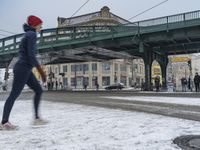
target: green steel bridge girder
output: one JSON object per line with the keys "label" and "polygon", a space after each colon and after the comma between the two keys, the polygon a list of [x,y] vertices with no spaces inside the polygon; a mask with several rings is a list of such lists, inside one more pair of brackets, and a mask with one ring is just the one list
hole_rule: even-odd
{"label": "green steel bridge girder", "polygon": [[[142,34],[131,33],[131,32],[126,33],[122,33],[110,34],[100,35],[90,38],[83,38],[71,40],[63,40],[44,42],[39,43],[38,46],[39,53],[43,53],[50,52],[60,51],[64,49],[73,49],[93,45],[117,51],[123,50],[124,51],[130,52],[131,55],[137,55],[135,56],[142,55],[139,53],[143,53],[143,50],[140,50],[140,42],[146,46],[151,47],[156,51],[162,54],[168,54],[166,55],[174,54],[189,53],[193,53],[198,52],[200,47],[199,40],[200,31],[198,30],[198,26],[189,28],[189,27],[180,28],[172,30],[165,30],[158,32],[153,32]],[[7,56],[5,55],[13,56],[18,53],[18,48],[14,48],[16,49],[6,50],[0,51],[0,59],[1,57],[0,63],[5,62],[2,56]],[[9,47],[18,47],[12,45]],[[11,59],[6,59],[9,60]]]}
{"label": "green steel bridge girder", "polygon": [[[140,27],[140,32],[136,30],[135,30],[131,27],[124,26],[120,27],[120,30],[117,30],[117,26],[115,30],[119,32],[114,32],[112,28],[112,32],[108,33],[107,32],[102,35],[102,33],[97,33],[90,36],[87,36],[83,38],[74,39],[66,40],[58,40],[57,34],[53,36],[52,35],[38,39],[40,43],[38,48],[40,52],[41,53],[49,51],[54,50],[54,48],[59,47],[61,47],[57,49],[62,49],[62,47],[73,48],[86,46],[91,45],[96,42],[97,43],[104,43],[107,41],[111,41],[112,44],[116,46],[116,43],[118,48],[124,45],[127,46],[134,45],[138,45],[141,41],[148,45],[152,47],[156,47],[154,46],[160,47],[172,44],[182,43],[186,41],[186,43],[191,41],[192,39],[197,40],[199,39],[199,32],[198,28],[200,24],[200,19],[198,20],[194,19],[194,23],[191,23],[189,27],[184,24],[180,24],[184,26],[179,26],[179,29],[176,25],[173,29],[162,28],[163,25],[161,25],[156,27],[149,26],[151,27],[145,27],[146,29],[145,30],[141,28]],[[0,48],[0,57],[1,55],[10,54],[14,54],[18,52],[18,46],[19,42],[16,42],[3,47],[2,45]],[[128,38],[132,39],[130,40],[128,44],[123,44],[127,39]],[[48,41],[48,40],[53,38],[57,39],[57,40],[52,41]],[[102,44],[102,47],[109,47],[103,44]],[[7,38],[12,40],[12,37]],[[194,25],[196,26],[191,26],[191,24]],[[1,38],[0,43],[2,40]]]}
{"label": "green steel bridge girder", "polygon": [[[124,25],[116,26],[80,26],[76,27],[56,28],[43,30],[39,35],[38,40],[38,50],[40,54],[46,53],[57,52],[65,50],[69,50],[83,47],[92,46],[100,47],[114,51],[124,51],[134,56],[143,57],[145,64],[145,70],[146,78],[145,80],[150,87],[151,75],[151,70],[150,66],[154,59],[160,62],[165,62],[161,63],[162,71],[165,70],[168,55],[180,54],[193,53],[199,52],[200,48],[200,11],[195,11],[193,12],[185,13],[181,14],[158,18],[137,22]],[[0,67],[6,67],[7,65],[18,52],[20,40],[24,34],[19,34],[13,36],[2,39],[0,39]]]}

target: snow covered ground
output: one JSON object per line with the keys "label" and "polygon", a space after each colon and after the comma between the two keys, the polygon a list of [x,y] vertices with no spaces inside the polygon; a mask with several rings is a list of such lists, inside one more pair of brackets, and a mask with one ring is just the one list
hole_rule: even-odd
{"label": "snow covered ground", "polygon": [[103,98],[114,99],[126,100],[135,101],[153,102],[170,103],[176,104],[193,105],[200,106],[200,100],[199,98],[195,98],[181,97],[170,97],[148,96],[132,96],[128,97],[124,96],[123,97],[115,96],[108,96],[110,97],[105,97]]}
{"label": "snow covered ground", "polygon": [[[64,103],[56,103],[43,101],[41,107],[43,117],[51,122],[46,126],[35,128],[31,125],[32,113],[32,100],[27,100],[25,101],[21,100],[15,103],[11,116],[11,121],[21,127],[18,131],[0,131],[0,150],[175,150],[180,149],[172,143],[173,139],[178,136],[188,134],[200,134],[200,123],[198,122],[179,119],[156,115],[141,113],[118,110],[93,107],[72,104]],[[0,110],[2,110],[4,102],[0,100]],[[2,116],[2,111],[0,111],[0,116]]]}

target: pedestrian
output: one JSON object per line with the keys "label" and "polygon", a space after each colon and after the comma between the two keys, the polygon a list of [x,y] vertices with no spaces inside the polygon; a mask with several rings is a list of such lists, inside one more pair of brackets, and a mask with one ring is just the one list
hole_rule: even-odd
{"label": "pedestrian", "polygon": [[187,79],[184,77],[181,78],[182,91],[182,92],[186,92],[187,83]]}
{"label": "pedestrian", "polygon": [[158,92],[160,87],[160,77],[158,76],[156,77],[155,78],[155,82],[156,92]]}
{"label": "pedestrian", "polygon": [[83,87],[85,90],[86,92],[87,88],[87,82],[85,80]]}
{"label": "pedestrian", "polygon": [[51,85],[50,81],[48,81],[47,86],[48,88],[48,92],[50,89]]}
{"label": "pedestrian", "polygon": [[62,90],[63,89],[63,85],[61,81],[60,83],[60,89]]}
{"label": "pedestrian", "polygon": [[176,80],[174,79],[172,80],[173,84],[173,92],[176,92]]}
{"label": "pedestrian", "polygon": [[18,60],[15,65],[13,69],[14,77],[12,87],[10,94],[5,103],[3,111],[3,115],[0,127],[1,130],[14,130],[18,128],[18,126],[14,125],[13,124],[9,122],[9,118],[11,110],[15,101],[20,94],[26,84],[35,92],[34,101],[34,112],[35,114],[34,125],[42,125],[47,123],[48,122],[40,118],[38,111],[41,98],[43,91],[41,86],[32,72],[32,67],[36,67],[41,76],[43,82],[46,82],[46,75],[37,60],[35,54],[36,56],[36,47],[37,37],[36,32],[40,32],[40,31],[42,27],[42,20],[39,18],[35,16],[28,16],[27,21],[23,26],[25,32],[20,44],[19,49],[19,55]]}
{"label": "pedestrian", "polygon": [[144,91],[145,89],[145,83],[143,79],[141,81],[141,91]]}
{"label": "pedestrian", "polygon": [[54,88],[54,81],[51,81],[51,90],[55,89]]}
{"label": "pedestrian", "polygon": [[188,90],[192,91],[191,84],[191,79],[189,75],[188,82]]}
{"label": "pedestrian", "polygon": [[184,89],[185,93],[187,90],[187,86],[188,82],[186,78],[184,78]]}
{"label": "pedestrian", "polygon": [[195,90],[197,92],[199,92],[199,87],[200,81],[200,77],[196,71],[196,73],[194,78]]}
{"label": "pedestrian", "polygon": [[83,90],[84,88],[86,92],[87,89],[87,84],[88,86],[86,78],[84,76],[82,81],[83,83]]}
{"label": "pedestrian", "polygon": [[97,92],[99,89],[99,84],[97,79],[95,79],[95,84]]}

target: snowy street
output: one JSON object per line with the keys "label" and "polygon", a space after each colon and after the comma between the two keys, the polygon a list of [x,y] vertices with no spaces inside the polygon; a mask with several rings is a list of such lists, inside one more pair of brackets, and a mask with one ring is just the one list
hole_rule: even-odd
{"label": "snowy street", "polygon": [[[18,131],[1,131],[0,142],[0,149],[3,150],[175,150],[179,148],[171,142],[178,136],[183,135],[196,135],[200,134],[200,123],[196,121],[192,121],[158,115],[143,113],[127,111],[116,109],[110,109],[91,106],[80,105],[63,102],[57,102],[43,101],[41,107],[41,113],[44,118],[51,122],[46,126],[36,128],[31,124],[33,116],[32,105],[32,101],[30,99],[23,99],[21,96],[15,104],[11,116],[11,122],[21,127]],[[4,101],[0,100],[0,110],[4,109],[3,108]],[[140,100],[148,101],[148,98],[140,97]],[[181,100],[174,97],[174,101],[179,101],[181,104]],[[129,100],[134,98],[128,97]],[[48,97],[44,96],[45,100]],[[0,113],[2,116],[2,110]]]}
{"label": "snowy street", "polygon": [[0,16],[1,20],[0,29],[0,150],[200,150],[200,0],[189,1],[185,0],[127,0],[74,0],[70,1],[64,0],[55,1],[45,0],[21,0],[17,1],[9,0],[0,0]]}

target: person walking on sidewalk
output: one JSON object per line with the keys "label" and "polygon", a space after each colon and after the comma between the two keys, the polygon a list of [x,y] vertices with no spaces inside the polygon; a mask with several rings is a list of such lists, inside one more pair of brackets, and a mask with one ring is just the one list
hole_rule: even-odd
{"label": "person walking on sidewalk", "polygon": [[160,77],[158,76],[155,77],[155,82],[156,92],[159,92],[160,84]]}
{"label": "person walking on sidewalk", "polygon": [[42,20],[39,18],[35,16],[29,16],[27,19],[27,24],[26,22],[23,26],[25,33],[21,41],[19,48],[19,55],[18,60],[15,65],[13,69],[14,77],[12,87],[10,94],[5,103],[3,111],[3,115],[0,127],[1,130],[14,130],[18,127],[14,125],[9,122],[9,119],[10,113],[15,101],[20,94],[26,84],[35,92],[34,101],[34,110],[35,115],[34,124],[45,124],[48,122],[42,119],[41,119],[38,113],[38,110],[41,98],[43,91],[41,86],[32,72],[32,67],[36,67],[41,76],[43,82],[46,82],[46,74],[45,74],[36,58],[36,45],[37,37],[36,32],[40,32],[40,31],[42,27]]}
{"label": "person walking on sidewalk", "polygon": [[198,73],[196,73],[194,78],[195,90],[197,92],[199,92],[199,88],[200,80],[200,75],[199,77]]}

